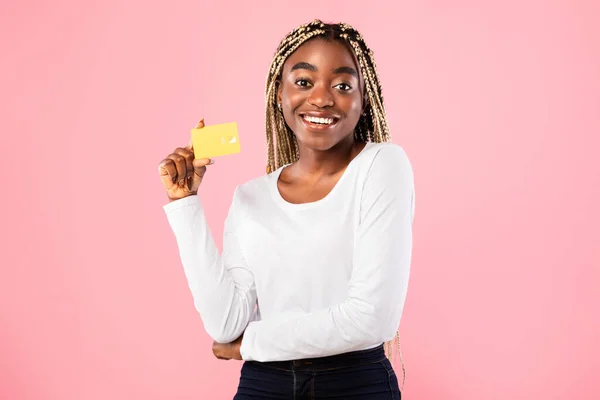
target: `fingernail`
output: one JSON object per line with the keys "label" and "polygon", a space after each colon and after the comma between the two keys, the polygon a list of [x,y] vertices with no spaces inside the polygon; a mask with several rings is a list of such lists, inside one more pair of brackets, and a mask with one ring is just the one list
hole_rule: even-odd
{"label": "fingernail", "polygon": [[213,165],[214,164],[214,160],[211,159],[209,163],[207,164],[209,165]]}

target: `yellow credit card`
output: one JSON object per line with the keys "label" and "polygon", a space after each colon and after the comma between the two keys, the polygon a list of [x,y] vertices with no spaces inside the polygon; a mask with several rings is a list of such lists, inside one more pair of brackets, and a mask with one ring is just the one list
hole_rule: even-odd
{"label": "yellow credit card", "polygon": [[195,159],[208,158],[238,153],[241,152],[237,123],[233,122],[208,126],[198,129],[191,129],[191,136]]}

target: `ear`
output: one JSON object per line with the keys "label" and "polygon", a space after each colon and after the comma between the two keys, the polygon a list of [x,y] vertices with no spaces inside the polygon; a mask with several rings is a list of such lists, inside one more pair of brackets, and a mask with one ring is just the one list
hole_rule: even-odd
{"label": "ear", "polygon": [[367,93],[365,93],[363,97],[363,101],[361,113],[363,113],[365,112],[368,105],[369,105],[369,101]]}

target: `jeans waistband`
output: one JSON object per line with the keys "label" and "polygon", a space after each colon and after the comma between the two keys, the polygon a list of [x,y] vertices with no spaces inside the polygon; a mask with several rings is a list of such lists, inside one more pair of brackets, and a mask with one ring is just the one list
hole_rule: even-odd
{"label": "jeans waistband", "polygon": [[386,358],[383,344],[371,349],[350,352],[331,356],[315,358],[303,359],[288,361],[280,361],[264,362],[256,363],[263,366],[287,370],[312,369],[333,369],[379,362]]}

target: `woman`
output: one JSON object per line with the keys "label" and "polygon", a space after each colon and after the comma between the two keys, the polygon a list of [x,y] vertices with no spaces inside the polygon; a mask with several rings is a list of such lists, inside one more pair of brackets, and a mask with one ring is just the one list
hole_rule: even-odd
{"label": "woman", "polygon": [[414,204],[413,171],[403,148],[390,143],[381,89],[372,54],[359,33],[347,24],[329,25],[317,20],[293,30],[280,44],[268,74],[266,126],[268,153],[267,174],[237,187],[225,222],[223,254],[219,255],[207,225],[198,189],[211,159],[194,159],[191,147],[177,149],[159,164],[160,175],[170,201],[164,208],[178,244],[181,259],[194,301],[208,334],[216,341],[212,349],[218,358],[244,360],[236,399],[290,399],[295,398],[400,399],[398,381],[382,345],[394,339],[399,325],[407,289],[411,257]]}

